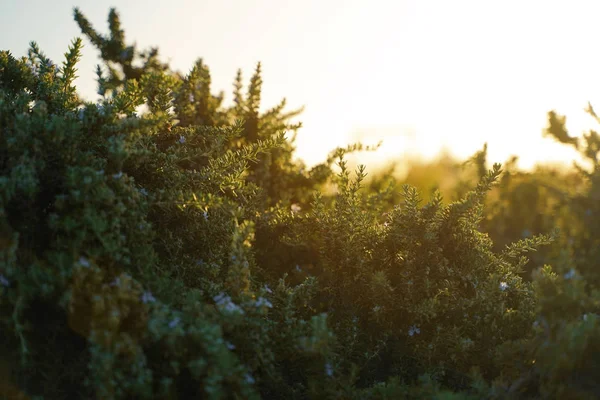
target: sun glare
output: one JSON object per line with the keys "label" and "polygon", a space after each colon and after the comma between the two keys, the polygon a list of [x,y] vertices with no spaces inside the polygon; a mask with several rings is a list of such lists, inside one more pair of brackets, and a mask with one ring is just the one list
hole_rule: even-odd
{"label": "sun glare", "polygon": [[[323,66],[333,81],[328,89],[311,99],[303,119],[306,127],[298,144],[299,156],[310,162],[318,162],[331,146],[360,139],[372,143],[383,140],[383,146],[376,157],[366,156],[367,160],[378,162],[412,153],[427,158],[435,157],[443,149],[460,158],[468,157],[488,142],[490,161],[501,162],[518,154],[520,167],[528,169],[539,162],[568,164],[578,159],[575,151],[542,136],[547,112],[554,109],[567,115],[568,126],[575,136],[595,125],[583,110],[588,101],[600,100],[600,83],[595,72],[594,40],[600,33],[592,19],[600,7],[600,3],[589,1],[507,1],[502,3],[469,1],[423,1],[419,2],[377,2],[377,6],[354,3],[352,10],[339,15],[333,27],[336,46],[328,46],[330,63]],[[341,59],[349,64],[340,69]]]}

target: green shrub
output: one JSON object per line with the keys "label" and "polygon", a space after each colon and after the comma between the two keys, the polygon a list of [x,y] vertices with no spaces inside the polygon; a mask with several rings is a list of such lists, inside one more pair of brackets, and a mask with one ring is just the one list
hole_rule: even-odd
{"label": "green shrub", "polygon": [[[6,51],[0,52],[0,298],[2,362],[2,395],[48,398],[146,399],[225,398],[453,399],[510,398],[520,394],[542,397],[597,394],[593,378],[598,341],[597,310],[595,230],[577,224],[577,259],[556,258],[556,268],[566,275],[561,278],[546,267],[531,283],[521,276],[527,261],[523,254],[551,241],[555,235],[531,236],[495,249],[489,236],[480,230],[486,194],[502,173],[499,164],[487,171],[481,167],[485,151],[478,156],[477,186],[458,185],[459,200],[445,203],[438,192],[423,206],[417,190],[407,185],[399,192],[393,185],[363,194],[364,166],[352,177],[344,160],[347,153],[366,149],[358,144],[334,150],[326,161],[308,171],[293,155],[293,138],[285,139],[284,130],[295,132],[301,126],[290,122],[300,111],[284,112],[284,101],[265,113],[259,113],[262,80],[259,64],[243,96],[241,73],[235,78],[234,105],[223,107],[224,96],[211,94],[209,69],[200,59],[185,77],[159,61],[157,48],[142,53],[126,44],[116,11],[109,13],[110,36],[97,33],[80,11],[75,9],[75,19],[106,63],[98,68],[99,102],[82,102],[73,86],[82,40],[75,39],[61,68],[54,64],[32,43],[29,55],[18,60]],[[573,198],[572,208],[595,195],[594,186],[584,199]]]}

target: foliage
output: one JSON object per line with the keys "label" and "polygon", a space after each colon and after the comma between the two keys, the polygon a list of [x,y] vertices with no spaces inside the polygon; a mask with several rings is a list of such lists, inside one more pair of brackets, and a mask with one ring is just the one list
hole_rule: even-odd
{"label": "foliage", "polygon": [[[455,166],[457,178],[445,197],[433,190],[424,205],[417,189],[384,175],[365,185],[366,169],[360,165],[352,176],[346,162],[346,154],[368,149],[359,144],[334,149],[325,161],[310,170],[293,158],[293,140],[300,125],[291,122],[302,110],[285,111],[285,101],[266,111],[260,112],[262,80],[259,63],[244,95],[241,72],[235,77],[233,105],[224,107],[224,94],[212,95],[209,69],[200,58],[185,76],[160,61],[157,48],[142,53],[127,43],[115,9],[109,12],[110,36],[99,34],[77,8],[74,16],[83,33],[100,52],[105,65],[98,67],[99,101],[82,102],[73,85],[83,40],[74,40],[59,68],[32,42],[28,56],[18,59],[6,51],[0,52],[0,344],[0,393],[9,398],[186,399],[330,398],[349,399],[409,399],[594,398],[600,394],[595,377],[599,348],[598,227],[589,223],[598,210],[598,134],[590,131],[581,142],[564,131],[564,118],[551,113],[549,132],[563,142],[577,147],[595,165],[592,173],[582,170],[576,188],[565,184],[574,177],[541,170],[527,175],[513,170],[511,163],[503,176],[500,164],[486,169],[486,147],[472,158],[475,168]],[[555,242],[533,260],[542,267],[529,280],[525,254]]]}

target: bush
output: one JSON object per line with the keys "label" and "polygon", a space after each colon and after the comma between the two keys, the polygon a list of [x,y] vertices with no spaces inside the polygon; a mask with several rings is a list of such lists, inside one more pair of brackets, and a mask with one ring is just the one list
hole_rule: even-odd
{"label": "bush", "polygon": [[[575,260],[559,254],[555,264],[563,279],[546,266],[532,282],[522,278],[527,253],[555,239],[544,224],[538,234],[495,248],[489,236],[480,230],[486,195],[501,175],[500,164],[488,171],[479,167],[476,187],[456,186],[461,199],[445,203],[438,192],[423,206],[417,189],[406,185],[399,192],[394,185],[361,193],[366,168],[359,166],[354,177],[347,169],[346,154],[366,149],[359,144],[333,150],[329,159],[309,170],[293,157],[293,140],[283,134],[301,127],[290,122],[301,110],[285,112],[285,100],[265,113],[259,112],[262,81],[259,63],[244,97],[240,72],[235,79],[234,105],[223,107],[224,96],[211,94],[209,69],[200,59],[185,77],[158,60],[158,49],[141,52],[126,43],[116,10],[109,13],[110,36],[99,35],[77,8],[74,18],[106,62],[98,68],[99,102],[82,102],[73,86],[82,40],[74,40],[61,67],[52,63],[33,42],[27,57],[17,59],[5,50],[0,55],[0,292],[3,395],[12,398],[182,399],[335,398],[367,399],[416,398],[462,399],[571,396],[598,394],[593,377],[598,340],[597,309],[595,234],[580,223],[574,232],[578,239],[568,251],[578,252]],[[595,196],[595,184],[585,197],[573,197],[569,210]],[[501,201],[519,201],[501,195]]]}

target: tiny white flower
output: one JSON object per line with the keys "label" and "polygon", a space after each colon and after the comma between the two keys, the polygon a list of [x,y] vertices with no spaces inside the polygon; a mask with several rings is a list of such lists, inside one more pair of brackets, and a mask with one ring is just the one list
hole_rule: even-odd
{"label": "tiny white flower", "polygon": [[372,311],[375,313],[379,312],[381,310],[381,306],[377,305],[378,306],[373,307]]}
{"label": "tiny white flower", "polygon": [[95,172],[97,173],[95,174],[99,175],[99,176],[104,174],[104,170],[102,169]]}
{"label": "tiny white flower", "polygon": [[120,279],[118,276],[114,281],[110,283],[111,288],[112,287],[119,286],[120,284]]}
{"label": "tiny white flower", "polygon": [[184,136],[180,136],[179,141],[179,143],[183,144],[187,141],[186,140]]}
{"label": "tiny white flower", "polygon": [[194,98],[193,94],[189,94],[189,97],[188,98],[190,103],[193,102],[194,102]]}
{"label": "tiny white flower", "polygon": [[87,268],[90,267],[90,263],[89,262],[86,258],[82,256],[78,261],[80,265]]}
{"label": "tiny white flower", "polygon": [[143,293],[142,298],[142,302],[146,304],[149,303],[155,302],[156,300],[152,294],[151,292],[147,291]]}
{"label": "tiny white flower", "polygon": [[117,179],[117,180],[121,178],[123,175],[123,174],[121,171],[117,173],[112,175],[113,179]]}
{"label": "tiny white flower", "polygon": [[147,190],[144,188],[140,188],[139,191],[142,195],[147,196],[148,194]]}
{"label": "tiny white flower", "polygon": [[8,280],[5,276],[0,274],[0,284],[3,286],[8,287],[10,286],[10,282]]}
{"label": "tiny white flower", "polygon": [[266,292],[271,294],[272,293],[273,293],[269,286],[267,285],[265,285],[264,288]]}
{"label": "tiny white flower", "polygon": [[208,212],[206,211],[204,211],[203,214],[205,220],[208,221]]}
{"label": "tiny white flower", "polygon": [[503,281],[504,282],[500,282],[499,287],[501,291],[505,291],[509,287],[507,283]]}
{"label": "tiny white flower", "polygon": [[296,264],[295,269],[297,272],[302,272],[302,270],[299,265],[297,265]]}
{"label": "tiny white flower", "polygon": [[175,317],[172,321],[169,322],[169,328],[173,328],[179,324],[180,320],[180,318],[179,317]]}
{"label": "tiny white flower", "polygon": [[594,317],[597,318],[598,316],[598,314],[592,313],[587,313],[582,316],[582,317],[584,321],[587,321],[590,317]]}
{"label": "tiny white flower", "polygon": [[291,207],[291,211],[295,213],[297,213],[301,211],[301,207],[297,204],[292,204]]}

